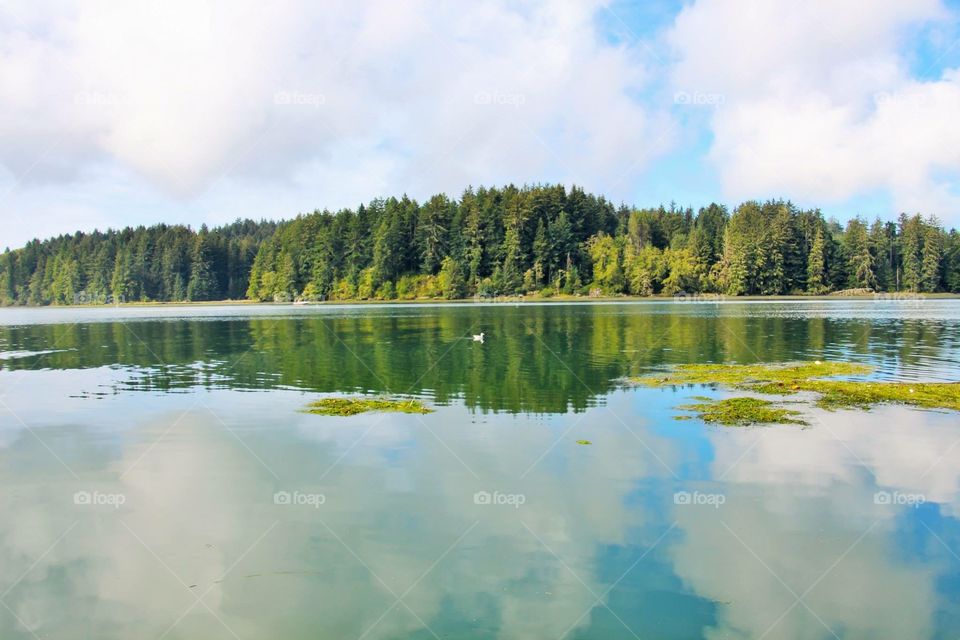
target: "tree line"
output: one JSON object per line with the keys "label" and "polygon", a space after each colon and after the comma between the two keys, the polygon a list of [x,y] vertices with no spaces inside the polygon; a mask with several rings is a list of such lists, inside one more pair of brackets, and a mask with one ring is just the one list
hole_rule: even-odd
{"label": "tree line", "polygon": [[67,235],[5,251],[0,262],[0,301],[4,304],[64,304],[122,301],[186,301],[248,298],[259,301],[454,298],[511,295],[666,295],[708,293],[731,295],[823,294],[849,289],[889,292],[960,292],[960,236],[932,217],[901,214],[896,221],[852,219],[844,226],[815,209],[802,209],[785,200],[746,201],[731,212],[716,203],[696,210],[674,206],[642,209],[609,203],[605,198],[559,185],[512,187],[468,189],[456,200],[440,193],[421,203],[407,197],[382,199],[339,212],[317,211],[280,223],[246,220],[213,229],[163,225]]}
{"label": "tree line", "polygon": [[127,301],[177,301],[235,299],[244,296],[247,287],[250,269],[260,245],[272,236],[278,225],[272,222],[255,222],[247,220],[210,230],[204,225],[197,232],[185,226],[160,225],[64,235],[44,241],[34,240],[21,249],[5,251],[0,258],[0,304],[102,304]]}

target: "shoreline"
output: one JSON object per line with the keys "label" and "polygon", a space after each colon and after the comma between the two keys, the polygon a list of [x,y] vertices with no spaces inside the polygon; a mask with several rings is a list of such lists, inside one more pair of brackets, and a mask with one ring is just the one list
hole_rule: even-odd
{"label": "shoreline", "polygon": [[601,296],[597,297],[566,295],[546,297],[536,296],[505,296],[494,298],[473,298],[447,299],[429,298],[381,300],[367,299],[285,302],[242,300],[198,301],[159,301],[125,302],[117,304],[39,305],[16,305],[0,306],[0,311],[8,309],[85,309],[163,307],[268,306],[282,307],[404,305],[454,304],[459,305],[476,304],[493,305],[497,304],[602,303],[657,303],[674,302],[680,304],[711,304],[745,302],[859,301],[895,302],[902,303],[930,300],[960,300],[960,293],[943,293],[919,294],[902,292],[884,293],[872,294],[830,295],[727,296],[720,294],[694,294],[687,296]]}

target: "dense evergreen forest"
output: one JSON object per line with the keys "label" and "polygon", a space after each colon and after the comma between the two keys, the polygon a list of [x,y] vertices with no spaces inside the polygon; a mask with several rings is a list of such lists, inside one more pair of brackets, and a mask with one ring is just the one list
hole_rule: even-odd
{"label": "dense evergreen forest", "polygon": [[244,221],[213,229],[163,225],[67,235],[6,251],[0,260],[0,304],[98,304],[121,301],[196,301],[246,298],[266,301],[446,298],[527,294],[674,295],[681,292],[738,295],[821,294],[847,289],[866,289],[885,292],[960,292],[960,236],[955,229],[947,232],[936,218],[902,214],[897,221],[851,219],[844,227],[815,210],[803,210],[786,201],[744,202],[731,213],[716,203],[699,209],[671,207],[640,209],[614,205],[602,197],[557,185],[541,186],[467,189],[457,201],[439,194],[422,203],[405,197],[375,200],[354,210],[314,212],[283,223]]}

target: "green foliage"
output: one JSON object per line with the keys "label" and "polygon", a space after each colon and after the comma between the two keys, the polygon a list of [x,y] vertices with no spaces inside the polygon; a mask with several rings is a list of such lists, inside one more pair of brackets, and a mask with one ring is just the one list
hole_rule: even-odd
{"label": "green foliage", "polygon": [[466,284],[464,279],[462,266],[455,259],[450,256],[445,256],[443,259],[440,272],[438,276],[438,287],[442,296],[447,299],[457,299],[466,296]]}
{"label": "green foliage", "polygon": [[356,289],[356,297],[362,300],[365,300],[373,298],[376,290],[375,283],[374,267],[369,267],[361,271]]}
{"label": "green foliage", "polygon": [[807,267],[807,291],[811,294],[816,295],[820,295],[829,291],[829,287],[828,274],[826,268],[826,247],[823,228],[819,225],[816,230],[813,242],[808,256]]}
{"label": "green foliage", "polygon": [[418,400],[413,399],[405,400],[395,400],[375,398],[326,398],[310,403],[307,408],[305,413],[333,416],[352,416],[371,411],[382,412],[395,412],[421,414],[427,414],[434,411],[425,406]]}
{"label": "green foliage", "polygon": [[644,246],[638,250],[631,243],[626,250],[625,266],[629,292],[634,295],[643,296],[653,295],[661,290],[664,279],[668,272],[668,265],[664,258],[663,251],[653,246]]}
{"label": "green foliage", "polygon": [[207,244],[207,234],[204,230],[197,236],[191,262],[190,279],[187,288],[187,299],[193,301],[211,300],[214,292],[218,289],[211,266],[209,251]]}
{"label": "green foliage", "polygon": [[709,399],[696,403],[678,406],[681,410],[695,412],[704,422],[720,424],[727,426],[745,426],[765,424],[808,424],[803,420],[794,416],[800,415],[798,411],[775,407],[771,401],[750,397],[736,397],[718,400]]}
{"label": "green foliage", "polygon": [[653,374],[635,379],[638,383],[654,387],[687,385],[692,384],[722,384],[730,386],[758,383],[770,383],[780,385],[788,389],[803,380],[833,376],[863,375],[871,372],[872,368],[864,365],[841,362],[821,362],[755,364],[744,365],[738,364],[690,364],[678,366],[666,374]]}
{"label": "green foliage", "polygon": [[621,244],[617,239],[601,232],[588,240],[588,252],[593,265],[593,282],[607,293],[618,293],[623,291],[625,280],[622,268]]}
{"label": "green foliage", "polygon": [[874,255],[871,251],[867,229],[865,223],[858,217],[854,217],[848,223],[843,241],[844,252],[846,257],[848,278],[847,288],[867,288],[874,289],[877,285],[877,280],[874,268]]}
{"label": "green foliage", "polygon": [[900,227],[902,266],[902,286],[904,290],[916,292],[921,290],[922,282],[922,251],[924,230],[922,221],[919,215],[909,218],[905,215],[901,215],[899,223]]}
{"label": "green foliage", "polygon": [[75,302],[214,300],[245,297],[257,301],[457,298],[528,293],[544,295],[577,294],[599,289],[608,294],[658,295],[711,292],[733,295],[820,294],[843,288],[870,288],[889,291],[960,291],[960,245],[955,232],[947,234],[936,219],[902,215],[897,224],[877,221],[869,228],[857,217],[845,229],[816,210],[801,210],[786,201],[745,202],[730,215],[717,203],[698,210],[673,206],[648,209],[615,208],[603,198],[558,185],[512,186],[467,190],[457,199],[437,194],[422,204],[408,197],[383,199],[340,212],[316,211],[282,223],[243,221],[211,230],[167,225],[63,236],[4,253],[0,262],[0,304],[71,304]]}
{"label": "green foliage", "polygon": [[945,266],[945,274],[946,290],[955,293],[960,292],[960,234],[954,230],[946,237]]}
{"label": "green foliage", "polygon": [[767,394],[784,395],[802,391],[817,394],[816,406],[827,409],[854,407],[868,408],[876,404],[890,403],[960,411],[960,383],[896,383],[829,379],[839,376],[865,375],[871,371],[871,367],[854,363],[817,361],[812,363],[781,363],[742,365],[698,364],[682,365],[666,374],[655,374],[633,379],[639,384],[656,387],[689,385],[693,384],[720,385]]}
{"label": "green foliage", "polygon": [[124,249],[116,253],[113,271],[111,275],[111,294],[114,301],[120,303],[128,300],[132,297],[133,291],[133,285],[131,267],[131,258],[128,250]]}
{"label": "green foliage", "polygon": [[925,292],[935,292],[941,290],[944,239],[938,223],[935,219],[931,219],[924,230],[924,238],[921,264],[920,289]]}

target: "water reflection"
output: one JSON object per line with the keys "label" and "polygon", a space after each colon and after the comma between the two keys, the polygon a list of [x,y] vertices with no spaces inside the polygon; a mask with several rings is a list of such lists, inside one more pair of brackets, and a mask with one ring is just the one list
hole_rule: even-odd
{"label": "water reflection", "polygon": [[[798,433],[787,430],[709,432],[715,454],[709,474],[721,483],[727,501],[720,513],[678,508],[675,514],[686,536],[672,550],[676,570],[699,595],[726,602],[719,623],[707,637],[783,637],[788,638],[859,637],[939,637],[947,629],[956,629],[955,585],[944,588],[945,581],[955,581],[960,567],[951,547],[937,539],[954,538],[960,530],[955,519],[960,500],[960,451],[955,451],[959,435],[955,416],[891,407],[872,412],[816,413],[815,427]],[[952,620],[943,618],[953,608]]]}
{"label": "water reflection", "polygon": [[[616,377],[665,362],[734,358],[746,361],[754,344],[760,357],[806,357],[847,347],[856,357],[890,363],[887,370],[949,360],[954,325],[942,322],[939,348],[924,337],[931,328],[903,320],[865,332],[859,321],[822,318],[673,316],[639,319],[614,306],[565,313],[555,310],[482,321],[498,337],[482,347],[459,341],[475,318],[417,312],[392,319],[348,317],[58,326],[6,328],[2,351],[70,348],[43,356],[8,357],[0,371],[0,603],[1,638],[345,638],[704,638],[954,637],[960,628],[960,525],[960,430],[955,414],[886,407],[870,412],[809,412],[811,428],[722,429],[672,420],[675,405],[701,390],[617,389]],[[298,413],[314,390],[380,389],[406,386],[448,402],[428,416],[382,414],[340,419]],[[74,504],[77,491],[125,497],[122,506]],[[276,504],[276,492],[323,495],[323,504]],[[523,495],[522,505],[477,503],[477,492]],[[680,491],[724,497],[721,505],[677,504]],[[763,341],[727,330],[766,331]],[[406,373],[418,357],[434,368]],[[369,370],[351,362],[351,350],[369,361]],[[94,401],[84,394],[98,388],[110,391]],[[902,496],[923,496],[923,505],[907,504]]]}
{"label": "water reflection", "polygon": [[[846,303],[847,317],[836,304],[824,303],[833,315],[805,317],[783,312],[786,305],[675,305],[671,314],[653,305],[531,305],[520,307],[474,306],[374,309],[367,313],[320,309],[309,315],[266,317],[237,308],[232,319],[217,318],[191,321],[147,320],[63,323],[0,327],[0,350],[9,353],[0,363],[6,369],[126,367],[130,375],[112,389],[86,389],[89,394],[127,390],[168,391],[196,387],[257,389],[295,388],[321,392],[368,391],[423,394],[442,404],[461,399],[468,407],[495,411],[553,413],[584,410],[602,400],[621,378],[671,363],[776,361],[806,358],[850,359],[878,365],[880,377],[942,381],[956,379],[955,363],[960,353],[959,303],[946,301],[925,303],[929,318],[917,319],[901,309],[898,316],[879,303],[878,319],[864,315],[861,303]],[[473,343],[468,336],[481,329],[490,337],[484,344]]]}
{"label": "water reflection", "polygon": [[[484,431],[449,430],[440,441],[427,431],[470,420],[463,408],[429,416],[426,427],[413,416],[360,417],[341,423],[293,412],[299,395],[287,393],[272,410],[231,393],[219,392],[202,400],[216,406],[218,421],[203,406],[159,414],[132,430],[111,418],[125,432],[118,447],[103,448],[100,438],[79,438],[76,450],[65,449],[66,428],[50,424],[40,435],[63,453],[64,462],[81,476],[77,481],[26,433],[9,445],[3,455],[23,461],[15,473],[4,472],[3,487],[12,488],[5,527],[4,566],[18,576],[73,523],[77,523],[13,591],[7,603],[27,625],[51,634],[64,634],[82,618],[93,637],[127,637],[162,633],[194,600],[190,593],[210,591],[203,601],[242,637],[337,637],[414,637],[427,625],[441,634],[471,628],[478,638],[493,630],[505,637],[558,636],[571,627],[590,626],[590,612],[605,585],[596,572],[598,547],[650,544],[663,532],[645,508],[627,508],[623,497],[643,478],[647,483],[668,474],[627,431],[612,431],[595,450],[574,449],[538,462],[539,455],[550,448],[556,433],[578,419],[570,415],[549,426],[506,418],[487,423]],[[199,604],[168,637],[228,637],[215,618]],[[74,506],[71,501],[74,490],[126,496],[120,509]],[[275,491],[321,492],[326,498],[321,508],[273,504]],[[523,507],[475,504],[477,491],[523,493]],[[648,435],[650,444],[669,460],[669,447],[662,437]],[[274,417],[278,410],[291,418],[279,431]],[[370,426],[374,427],[360,448],[351,445]],[[397,597],[404,593],[403,602],[380,619]],[[18,625],[1,617],[7,630]],[[510,432],[510,447],[500,444]]]}

